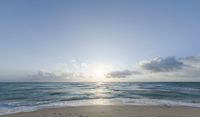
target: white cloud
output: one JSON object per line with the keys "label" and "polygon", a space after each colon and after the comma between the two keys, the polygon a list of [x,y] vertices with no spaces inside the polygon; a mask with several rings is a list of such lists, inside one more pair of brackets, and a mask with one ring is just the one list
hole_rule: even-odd
{"label": "white cloud", "polygon": [[87,64],[83,62],[81,63],[81,67],[87,67]]}
{"label": "white cloud", "polygon": [[83,74],[79,73],[75,73],[61,72],[63,73],[59,72],[61,73],[51,72],[43,71],[39,71],[35,74],[33,74],[29,76],[29,80],[35,82],[63,82],[72,81],[78,79],[80,80],[85,78],[85,76]]}

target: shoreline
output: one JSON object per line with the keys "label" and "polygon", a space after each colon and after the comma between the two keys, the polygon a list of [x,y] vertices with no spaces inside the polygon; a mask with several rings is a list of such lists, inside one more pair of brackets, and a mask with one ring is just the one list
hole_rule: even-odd
{"label": "shoreline", "polygon": [[90,105],[88,106],[71,106],[47,108],[39,109],[34,111],[28,112],[24,112],[14,113],[12,114],[0,115],[0,117],[199,117],[200,113],[200,107],[180,106],[156,105],[107,105]]}

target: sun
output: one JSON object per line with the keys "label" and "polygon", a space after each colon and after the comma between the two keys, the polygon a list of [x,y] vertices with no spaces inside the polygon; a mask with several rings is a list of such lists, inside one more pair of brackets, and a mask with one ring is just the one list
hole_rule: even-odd
{"label": "sun", "polygon": [[99,78],[103,78],[104,77],[106,73],[106,69],[102,67],[97,67],[94,71],[94,76]]}
{"label": "sun", "polygon": [[110,70],[110,66],[106,64],[102,63],[97,63],[93,64],[93,66],[91,71],[93,72],[91,73],[94,80],[100,82],[102,82],[106,80],[106,75]]}

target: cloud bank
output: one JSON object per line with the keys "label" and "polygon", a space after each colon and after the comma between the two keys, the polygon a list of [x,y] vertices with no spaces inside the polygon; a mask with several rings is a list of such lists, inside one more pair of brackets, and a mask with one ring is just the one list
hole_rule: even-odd
{"label": "cloud bank", "polygon": [[[200,81],[200,57],[196,56],[190,56],[181,58],[171,57],[167,57],[163,58],[161,57],[148,60],[139,61],[132,69],[118,70],[111,71],[106,74],[105,73],[105,78],[110,79],[108,80],[113,79],[113,81],[118,81],[119,78],[121,82],[122,81]],[[63,82],[84,81],[92,81],[92,77],[88,75],[84,74],[84,69],[90,66],[85,63],[80,63],[79,67],[73,65],[75,71],[65,71],[59,72],[55,71],[53,72],[43,71],[39,71],[36,73],[29,76],[29,81],[40,82]],[[90,70],[89,72],[86,73],[90,73]]]}
{"label": "cloud bank", "polygon": [[189,57],[178,58],[174,57],[170,57],[162,58],[162,57],[151,59],[153,60],[146,60],[140,61],[135,65],[135,69],[123,70],[113,71],[107,74],[107,77],[110,78],[126,78],[134,80],[134,79],[139,78],[151,81],[200,81],[200,57],[196,56],[187,56]]}
{"label": "cloud bank", "polygon": [[37,82],[68,82],[77,81],[81,81],[79,80],[83,81],[87,79],[84,75],[80,73],[64,72],[59,73],[51,72],[43,71],[39,71],[35,74],[29,75],[28,77],[28,81]]}
{"label": "cloud bank", "polygon": [[43,71],[39,70],[41,71],[39,71],[35,74],[33,74],[29,76],[29,80],[35,82],[63,82],[67,80],[69,78],[70,78],[74,77],[72,73],[59,73],[58,75],[58,73]]}
{"label": "cloud bank", "polygon": [[139,65],[142,69],[147,70],[154,72],[169,72],[181,69],[185,66],[184,63],[178,60],[174,57],[169,57],[165,58],[156,58],[152,60],[140,62]]}

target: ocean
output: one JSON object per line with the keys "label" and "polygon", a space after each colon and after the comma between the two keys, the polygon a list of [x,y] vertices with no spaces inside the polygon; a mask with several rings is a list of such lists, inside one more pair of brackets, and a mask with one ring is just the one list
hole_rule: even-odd
{"label": "ocean", "polygon": [[196,83],[192,82],[182,83],[184,82],[173,82],[163,83],[159,82],[155,83],[140,83],[136,82],[126,83],[119,82],[119,83],[85,83],[79,83],[0,83],[0,115],[8,114],[12,113],[23,112],[31,111],[43,108],[52,108],[66,106],[73,106],[96,105],[158,105],[181,106],[185,106],[200,107],[200,82]]}

